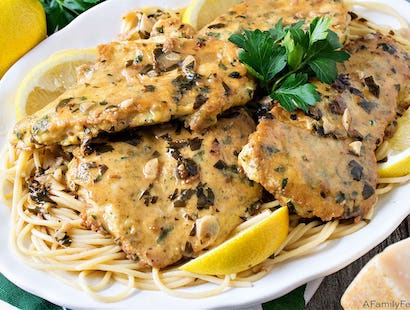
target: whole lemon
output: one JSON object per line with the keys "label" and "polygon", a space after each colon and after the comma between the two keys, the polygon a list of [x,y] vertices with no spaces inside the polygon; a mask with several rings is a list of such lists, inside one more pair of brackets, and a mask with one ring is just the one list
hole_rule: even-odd
{"label": "whole lemon", "polygon": [[46,19],[44,10],[39,0],[0,0],[0,79],[11,65],[15,62],[22,56],[46,37]]}

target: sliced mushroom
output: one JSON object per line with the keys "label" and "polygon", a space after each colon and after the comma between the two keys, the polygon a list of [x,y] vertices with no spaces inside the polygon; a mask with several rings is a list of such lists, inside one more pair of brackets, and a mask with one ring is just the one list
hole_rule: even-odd
{"label": "sliced mushroom", "polygon": [[206,215],[196,221],[196,233],[197,237],[203,245],[212,244],[217,237],[219,233],[220,227],[219,223],[216,217],[212,215]]}
{"label": "sliced mushroom", "polygon": [[187,78],[187,79],[192,80],[195,78],[196,74],[195,69],[196,71],[196,60],[192,55],[188,55],[184,60],[182,63],[182,70],[185,74]]}
{"label": "sliced mushroom", "polygon": [[330,122],[326,117],[322,117],[323,123],[323,129],[325,134],[329,134],[334,132],[336,128],[333,123]]}
{"label": "sliced mushroom", "polygon": [[349,130],[352,118],[351,117],[350,113],[348,109],[345,109],[343,113],[342,120],[343,127],[344,127],[346,131],[350,131]]}
{"label": "sliced mushroom", "polygon": [[80,105],[80,111],[83,113],[85,113],[89,111],[94,107],[95,107],[96,104],[93,102],[82,102]]}
{"label": "sliced mushroom", "polygon": [[181,60],[181,54],[178,53],[173,51],[169,51],[165,52],[162,48],[163,47],[159,47],[155,49],[154,49],[153,53],[154,57],[154,65],[156,70],[162,72],[167,72],[175,69],[178,67]]}

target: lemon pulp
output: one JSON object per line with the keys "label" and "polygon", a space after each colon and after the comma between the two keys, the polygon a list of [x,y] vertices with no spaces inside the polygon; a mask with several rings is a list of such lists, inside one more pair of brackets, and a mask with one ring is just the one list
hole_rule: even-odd
{"label": "lemon pulp", "polygon": [[83,64],[90,64],[95,62],[97,54],[96,49],[88,49],[84,50],[70,50],[57,53],[39,64],[30,71],[20,85],[17,91],[16,100],[16,110],[17,118],[20,119],[26,115],[30,115],[39,110],[59,96],[67,89],[75,84],[77,80],[77,67]]}

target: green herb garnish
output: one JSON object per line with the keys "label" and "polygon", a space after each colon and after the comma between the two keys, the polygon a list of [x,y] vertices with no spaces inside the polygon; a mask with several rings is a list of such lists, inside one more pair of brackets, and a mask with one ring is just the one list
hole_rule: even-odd
{"label": "green herb garnish", "polygon": [[47,31],[49,35],[63,28],[69,23],[76,17],[93,6],[105,0],[40,0],[40,1],[44,8],[46,14],[47,24]]}
{"label": "green herb garnish", "polygon": [[260,80],[261,86],[267,90],[272,99],[276,100],[287,110],[291,112],[298,108],[307,111],[309,106],[314,106],[320,99],[320,95],[317,91],[315,85],[308,82],[309,78],[314,76],[321,82],[330,84],[338,77],[336,62],[342,63],[350,57],[347,52],[339,50],[342,46],[336,33],[329,29],[331,18],[317,17],[311,22],[308,30],[302,30],[304,20],[293,25],[283,27],[281,19],[273,28],[268,31],[255,30],[253,31],[245,30],[243,34],[234,34],[228,40],[240,47],[239,56],[240,61],[244,64],[250,73]]}

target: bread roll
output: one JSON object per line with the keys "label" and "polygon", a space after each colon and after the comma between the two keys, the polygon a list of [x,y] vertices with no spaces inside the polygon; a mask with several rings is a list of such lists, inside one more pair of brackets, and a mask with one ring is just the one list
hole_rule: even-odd
{"label": "bread roll", "polygon": [[345,310],[368,309],[374,308],[383,309],[391,309],[410,308],[410,238],[407,238],[386,248],[383,252],[372,258],[358,274],[349,286],[342,297],[341,302],[342,306]]}

